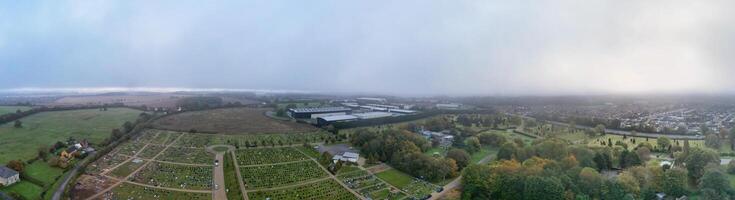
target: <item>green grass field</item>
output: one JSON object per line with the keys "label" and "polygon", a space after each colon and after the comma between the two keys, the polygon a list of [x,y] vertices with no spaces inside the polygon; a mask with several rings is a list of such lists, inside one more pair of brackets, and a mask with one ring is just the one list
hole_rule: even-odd
{"label": "green grass field", "polygon": [[386,182],[398,188],[403,188],[409,185],[413,179],[413,177],[409,175],[399,171],[395,169],[391,169],[375,174],[375,175]]}
{"label": "green grass field", "polygon": [[41,198],[40,193],[43,192],[43,188],[27,181],[22,181],[6,187],[4,187],[0,188],[0,192],[1,191],[5,193],[17,193],[24,197],[26,199],[39,199]]}
{"label": "green grass field", "polygon": [[18,110],[25,111],[31,109],[31,107],[23,106],[0,106],[0,115],[8,114],[9,113],[14,113]]}
{"label": "green grass field", "polygon": [[481,150],[472,154],[471,155],[471,163],[477,163],[487,156],[489,155],[493,155],[497,154],[498,150],[496,148],[492,148],[488,146],[484,146],[484,147],[480,149]]}
{"label": "green grass field", "polygon": [[64,174],[64,170],[59,168],[49,166],[49,165],[42,160],[37,160],[32,164],[26,165],[25,170],[26,174],[29,176],[44,182],[47,185],[51,185],[56,182],[56,178]]}
{"label": "green grass field", "polygon": [[134,121],[142,111],[124,108],[114,108],[107,111],[101,111],[93,109],[65,111],[45,112],[32,115],[21,119],[23,126],[22,128],[14,128],[12,123],[7,123],[0,126],[0,163],[7,163],[7,161],[15,159],[27,160],[33,158],[37,153],[37,149],[41,146],[49,146],[60,140],[65,140],[69,137],[73,137],[76,139],[87,139],[93,143],[98,143],[109,137],[112,129],[120,127],[126,121]]}

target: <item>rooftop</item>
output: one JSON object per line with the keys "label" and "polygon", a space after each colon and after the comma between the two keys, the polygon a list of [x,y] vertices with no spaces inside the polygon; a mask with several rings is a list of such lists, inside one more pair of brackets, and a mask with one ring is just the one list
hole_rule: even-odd
{"label": "rooftop", "polygon": [[316,108],[293,108],[289,110],[296,113],[305,113],[324,112],[339,112],[350,111],[351,109],[344,107],[320,107]]}
{"label": "rooftop", "polygon": [[339,121],[348,120],[359,119],[355,116],[351,115],[336,115],[334,116],[330,116],[318,117],[326,121]]}
{"label": "rooftop", "polygon": [[0,166],[0,177],[5,178],[9,178],[18,174],[18,172],[14,170],[4,166]]}

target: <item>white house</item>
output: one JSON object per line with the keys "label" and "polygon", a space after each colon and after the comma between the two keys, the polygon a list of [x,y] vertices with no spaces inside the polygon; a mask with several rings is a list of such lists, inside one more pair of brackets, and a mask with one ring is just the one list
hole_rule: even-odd
{"label": "white house", "polygon": [[19,173],[18,172],[14,170],[4,166],[0,166],[0,184],[4,186],[8,186],[20,181]]}

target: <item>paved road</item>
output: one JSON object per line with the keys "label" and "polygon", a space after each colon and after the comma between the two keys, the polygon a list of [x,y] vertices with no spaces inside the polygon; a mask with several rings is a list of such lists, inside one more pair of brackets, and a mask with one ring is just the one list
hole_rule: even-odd
{"label": "paved road", "polygon": [[213,193],[213,199],[216,200],[227,200],[227,194],[225,190],[224,169],[223,170],[224,163],[221,163],[223,159],[224,152],[220,152],[216,154],[216,158],[220,163],[215,167],[214,168],[214,182],[217,186]]}
{"label": "paved road", "polygon": [[[60,186],[54,193],[52,197],[52,200],[61,200],[62,195],[63,195],[66,188],[66,187],[71,180],[79,171],[82,162],[78,162],[76,166],[73,168],[71,172],[66,174]],[[94,152],[89,155],[88,155],[87,159],[94,157],[96,154],[96,152]]]}

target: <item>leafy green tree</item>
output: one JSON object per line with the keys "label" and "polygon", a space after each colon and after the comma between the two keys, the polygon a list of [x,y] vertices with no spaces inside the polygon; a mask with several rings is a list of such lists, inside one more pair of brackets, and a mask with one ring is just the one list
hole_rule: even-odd
{"label": "leafy green tree", "polygon": [[497,155],[497,159],[502,160],[510,160],[515,158],[517,149],[518,149],[514,143],[508,142],[504,144],[503,144],[499,150],[498,151]]}
{"label": "leafy green tree", "polygon": [[25,167],[25,163],[20,160],[11,160],[6,164],[6,168],[7,167],[21,173],[24,172]]}
{"label": "leafy green tree", "polygon": [[564,187],[558,179],[554,177],[547,177],[531,176],[525,179],[525,188],[523,192],[524,199],[545,200],[563,200],[564,191]]}
{"label": "leafy green tree", "polygon": [[14,124],[14,128],[22,128],[23,126],[21,121],[19,120],[15,120]]}
{"label": "leafy green tree", "polygon": [[546,139],[534,145],[535,150],[539,157],[556,160],[560,160],[568,156],[569,152],[568,148],[569,144],[563,140],[557,139]]}
{"label": "leafy green tree", "polygon": [[698,148],[694,147],[696,148],[691,148],[689,154],[683,159],[686,164],[686,168],[688,171],[689,177],[694,179],[692,180],[697,180],[704,175],[705,170],[705,166],[711,163],[719,164],[720,160],[719,154],[713,150],[709,149],[702,148]]}
{"label": "leafy green tree", "polygon": [[661,186],[664,193],[671,196],[675,197],[679,197],[687,194],[689,192],[686,190],[687,176],[687,172],[682,169],[678,168],[673,168],[666,171],[664,175],[664,179]]}
{"label": "leafy green tree", "polygon": [[585,191],[592,197],[599,197],[603,183],[603,178],[595,169],[589,168],[583,168],[579,174],[578,185],[581,191]]}
{"label": "leafy green tree", "polygon": [[597,124],[599,125],[595,126],[594,130],[597,134],[601,135],[605,135],[606,134],[605,129],[606,129],[605,125],[601,124]]}
{"label": "leafy green tree", "polygon": [[728,163],[727,168],[727,173],[731,174],[735,174],[735,160],[732,160]]}
{"label": "leafy green tree", "polygon": [[328,152],[326,151],[324,152],[323,152],[319,160],[319,163],[323,166],[330,166],[333,162],[332,158],[334,157]]}
{"label": "leafy green tree", "polygon": [[497,147],[503,144],[509,140],[506,136],[500,134],[495,132],[490,132],[492,133],[482,133],[478,135],[478,139],[479,139],[481,144],[485,145],[489,145]]}
{"label": "leafy green tree", "polygon": [[445,157],[455,160],[456,163],[459,169],[463,169],[464,168],[468,165],[470,164],[471,157],[470,156],[465,150],[455,148],[447,152],[447,156]]}
{"label": "leafy green tree", "polygon": [[658,148],[663,151],[667,151],[669,146],[671,145],[671,140],[669,138],[665,137],[658,137],[657,140]]}
{"label": "leafy green tree", "polygon": [[471,164],[463,170],[462,186],[463,190],[462,195],[462,199],[490,199],[491,191],[490,186],[491,188],[492,183],[490,182],[492,173],[491,169],[489,165],[483,165]]}
{"label": "leafy green tree", "polygon": [[465,146],[468,152],[472,152],[473,153],[479,151],[481,147],[481,144],[478,138],[476,137],[469,137],[464,141],[465,145]]}
{"label": "leafy green tree", "polygon": [[603,189],[603,198],[601,199],[625,199],[626,194],[627,194],[624,188],[621,184],[616,181],[610,180],[606,181],[605,182],[605,186]]}
{"label": "leafy green tree", "polygon": [[713,165],[708,166],[699,182],[700,189],[710,189],[720,196],[727,196],[728,194],[733,192],[733,190],[728,179],[726,178],[726,174],[719,169],[719,166],[713,164]]}
{"label": "leafy green tree", "polygon": [[721,146],[720,138],[716,135],[714,134],[710,134],[705,137],[705,146],[715,149],[719,149]]}

